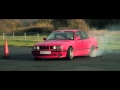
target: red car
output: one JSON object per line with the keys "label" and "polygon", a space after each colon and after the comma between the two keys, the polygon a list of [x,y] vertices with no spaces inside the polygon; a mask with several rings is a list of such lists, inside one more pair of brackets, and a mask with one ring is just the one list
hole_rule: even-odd
{"label": "red car", "polygon": [[48,59],[57,58],[65,58],[72,61],[73,57],[78,56],[85,56],[96,57],[96,53],[98,52],[96,52],[98,49],[98,44],[97,39],[91,36],[87,33],[85,31],[79,30],[56,30],[52,32],[47,38],[43,38],[44,40],[44,42],[37,43],[33,46],[32,55],[33,55],[35,60],[40,59],[45,59],[50,58]]}

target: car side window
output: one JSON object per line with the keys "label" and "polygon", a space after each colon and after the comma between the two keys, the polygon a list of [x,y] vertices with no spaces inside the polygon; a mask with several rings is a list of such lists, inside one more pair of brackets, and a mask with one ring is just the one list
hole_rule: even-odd
{"label": "car side window", "polygon": [[89,38],[88,34],[87,34],[83,31],[81,31],[81,35],[83,39],[85,39]]}
{"label": "car side window", "polygon": [[76,36],[80,36],[81,40],[82,39],[81,34],[78,30],[76,33]]}
{"label": "car side window", "polygon": [[74,33],[72,32],[66,32],[67,39],[73,40],[74,38]]}

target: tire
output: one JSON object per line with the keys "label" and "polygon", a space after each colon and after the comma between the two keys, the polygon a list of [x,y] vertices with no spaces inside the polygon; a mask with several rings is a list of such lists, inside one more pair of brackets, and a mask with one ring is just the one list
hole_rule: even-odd
{"label": "tire", "polygon": [[97,53],[93,45],[90,49],[89,57],[96,57]]}
{"label": "tire", "polygon": [[71,47],[69,47],[67,53],[66,59],[68,60],[72,60],[73,58],[73,48]]}

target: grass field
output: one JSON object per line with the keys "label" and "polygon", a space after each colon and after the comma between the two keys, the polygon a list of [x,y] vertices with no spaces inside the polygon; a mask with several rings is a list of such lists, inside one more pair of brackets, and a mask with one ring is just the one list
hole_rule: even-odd
{"label": "grass field", "polygon": [[47,34],[39,34],[35,33],[37,34],[31,33],[26,33],[28,34],[21,33],[23,34],[19,33],[21,34],[14,36],[16,35],[10,34],[3,34],[5,35],[0,34],[0,45],[4,45],[4,41],[7,40],[8,41],[8,45],[13,46],[34,46],[32,45],[38,42],[42,42],[43,41],[43,37],[47,37],[49,35]]}
{"label": "grass field", "polygon": [[[107,49],[111,50],[116,49],[120,49],[120,41],[119,43],[120,37],[120,31],[107,31],[103,30],[97,31],[99,30],[94,30],[90,32],[89,33],[89,34],[97,38],[99,47],[101,49]],[[4,41],[5,40],[8,40],[8,45],[13,46],[32,46],[36,43],[38,42],[42,42],[43,41],[43,37],[46,37],[50,34],[37,34],[31,35],[34,33],[30,34],[32,33],[28,34],[24,35],[26,34],[18,35],[14,36],[13,34],[9,35],[6,34],[3,38],[2,33],[0,36],[0,45],[4,45]],[[4,40],[2,39],[4,38]]]}
{"label": "grass field", "polygon": [[[32,46],[36,43],[38,42],[36,41],[27,41],[15,40],[8,40],[8,45],[11,46]],[[0,40],[0,45],[4,45],[4,42],[6,41]]]}
{"label": "grass field", "polygon": [[[105,40],[102,41],[98,40],[98,43],[99,49],[110,49],[108,50],[120,49],[120,42],[117,40],[112,40],[114,41],[110,40],[112,41],[106,41],[108,40],[104,41]],[[37,39],[36,41],[31,41],[17,40],[8,40],[8,45],[11,46],[32,46],[36,43],[38,43]],[[3,46],[5,41],[4,40],[0,40],[0,45],[2,45]],[[43,40],[42,39],[38,42],[42,42]]]}

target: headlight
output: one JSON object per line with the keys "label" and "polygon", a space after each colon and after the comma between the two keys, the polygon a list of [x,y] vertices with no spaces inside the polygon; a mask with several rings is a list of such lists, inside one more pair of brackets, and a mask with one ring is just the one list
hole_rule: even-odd
{"label": "headlight", "polygon": [[33,46],[33,50],[37,49],[36,48],[36,46]]}
{"label": "headlight", "polygon": [[61,46],[53,46],[53,49],[63,49],[63,47]]}
{"label": "headlight", "polygon": [[60,46],[56,46],[56,49],[62,49],[64,47]]}
{"label": "headlight", "polygon": [[53,46],[53,49],[56,49],[56,46]]}
{"label": "headlight", "polygon": [[41,48],[38,46],[35,48],[38,50]]}

